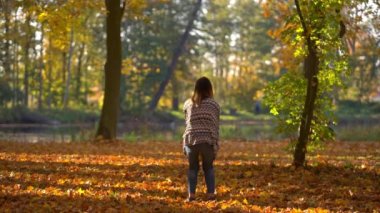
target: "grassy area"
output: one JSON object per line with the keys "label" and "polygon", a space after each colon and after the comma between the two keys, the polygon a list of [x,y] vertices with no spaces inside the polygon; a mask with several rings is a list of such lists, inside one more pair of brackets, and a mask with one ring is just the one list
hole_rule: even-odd
{"label": "grassy area", "polygon": [[380,143],[380,125],[374,125],[372,126],[357,126],[353,128],[354,127],[342,127],[337,130],[337,139],[345,141],[379,141]]}
{"label": "grassy area", "polygon": [[186,175],[187,163],[179,143],[167,142],[150,142],[105,144],[79,143],[22,143],[0,142],[0,203],[2,211],[17,212],[300,212],[304,211],[313,212],[380,212],[379,202],[380,152],[380,143],[339,142],[328,144],[326,150],[307,156],[309,168],[304,170],[291,167],[292,157],[284,150],[286,143],[281,141],[248,143],[231,141],[223,142],[215,164],[217,192],[217,201],[205,201],[205,185],[203,177],[199,176],[199,182],[196,201],[191,203],[183,202],[186,196]]}
{"label": "grassy area", "polygon": [[221,115],[220,118],[223,121],[231,121],[248,120],[269,120],[273,119],[273,116],[269,114],[255,114],[247,112],[242,112],[237,115]]}
{"label": "grassy area", "polygon": [[34,110],[23,107],[17,107],[10,109],[0,109],[0,123],[36,123],[40,124],[55,123],[75,123],[94,122],[98,121],[99,113],[93,111],[81,109],[50,109]]}
{"label": "grassy area", "polygon": [[348,119],[369,118],[380,118],[380,103],[373,103],[375,102],[369,103],[363,103],[351,101],[341,101],[338,106],[337,111],[337,113],[338,117]]}
{"label": "grassy area", "polygon": [[[0,123],[28,123],[26,122],[38,123],[50,121],[57,121],[61,123],[95,122],[98,120],[100,112],[86,109],[44,109],[39,111],[30,109],[23,107],[16,107],[12,109],[0,109]],[[343,101],[339,103],[337,113],[339,120],[348,121],[354,121],[358,119],[380,119],[380,103],[363,103],[348,101]],[[130,112],[122,112],[120,118],[121,121],[128,121],[128,119],[132,117],[144,120],[150,120],[153,122],[169,122],[183,120],[184,118],[184,114],[181,110],[177,111],[171,110],[159,110],[150,115]],[[245,111],[237,111],[235,115],[221,113],[221,120],[224,121],[260,120],[261,121],[274,120],[273,116],[269,114],[256,114]]]}
{"label": "grassy area", "polygon": [[41,111],[41,114],[51,119],[56,120],[62,123],[92,122],[94,122],[98,121],[100,114],[99,112],[98,112],[87,110],[65,109],[67,110],[57,109],[53,109],[49,110],[48,109]]}
{"label": "grassy area", "polygon": [[[263,140],[276,141],[274,140],[286,139],[286,136],[282,135],[276,131],[274,124],[264,124],[260,125],[242,125],[226,124],[220,126],[220,140],[225,140],[257,141]],[[335,129],[336,139],[340,141],[380,141],[380,125],[368,126],[358,125],[356,126],[350,126],[340,127]],[[184,128],[185,127],[181,126],[173,130],[157,131],[132,131],[123,133],[122,139],[130,142],[145,141],[181,141]]]}
{"label": "grassy area", "polygon": [[[380,103],[362,103],[351,101],[341,101],[338,105],[336,114],[340,120],[347,120],[352,121],[350,120],[365,119],[380,119]],[[251,112],[243,111],[237,111],[236,115],[225,114],[221,113],[221,120],[228,121],[251,120],[271,120],[275,118],[268,113],[260,114],[255,114]],[[170,114],[174,117],[179,120],[183,119],[183,111],[175,111],[171,110],[166,112]]]}

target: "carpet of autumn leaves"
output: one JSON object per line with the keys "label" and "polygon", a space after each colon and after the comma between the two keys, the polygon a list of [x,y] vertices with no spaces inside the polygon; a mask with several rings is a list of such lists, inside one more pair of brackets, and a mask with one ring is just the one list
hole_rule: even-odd
{"label": "carpet of autumn leaves", "polygon": [[325,150],[309,156],[307,169],[296,169],[290,166],[292,158],[284,149],[287,142],[244,142],[224,141],[216,163],[217,201],[204,201],[205,184],[200,172],[197,202],[185,203],[186,193],[186,161],[182,153],[181,145],[176,142],[148,142],[134,143],[120,142],[115,144],[69,143],[34,143],[0,142],[0,206],[1,212],[161,212],[301,212],[305,210],[312,212],[344,211],[371,212],[380,212],[380,142],[336,142],[328,144]]}

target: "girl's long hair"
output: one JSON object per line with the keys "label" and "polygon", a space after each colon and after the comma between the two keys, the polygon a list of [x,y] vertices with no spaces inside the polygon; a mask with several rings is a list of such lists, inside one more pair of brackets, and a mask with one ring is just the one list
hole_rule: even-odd
{"label": "girl's long hair", "polygon": [[199,106],[204,99],[213,97],[213,91],[211,81],[206,77],[200,77],[196,82],[193,94],[191,99],[193,103],[195,106]]}

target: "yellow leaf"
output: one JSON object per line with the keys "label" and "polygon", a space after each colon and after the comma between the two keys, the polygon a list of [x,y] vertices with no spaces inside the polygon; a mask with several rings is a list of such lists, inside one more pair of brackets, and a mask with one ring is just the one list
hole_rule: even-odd
{"label": "yellow leaf", "polygon": [[66,181],[64,179],[60,179],[56,182],[61,185],[65,183]]}
{"label": "yellow leaf", "polygon": [[80,187],[77,191],[78,194],[80,195],[84,194],[85,190],[84,190],[81,188]]}
{"label": "yellow leaf", "polygon": [[244,171],[244,176],[247,177],[252,177],[252,172],[250,171],[246,171],[245,173]]}
{"label": "yellow leaf", "polygon": [[229,205],[225,203],[221,205],[221,209],[224,210],[228,208],[229,206]]}
{"label": "yellow leaf", "polygon": [[247,199],[244,199],[243,202],[244,204],[248,205],[249,204]]}
{"label": "yellow leaf", "polygon": [[41,22],[45,21],[47,19],[48,15],[46,12],[41,12],[38,16],[38,21]]}

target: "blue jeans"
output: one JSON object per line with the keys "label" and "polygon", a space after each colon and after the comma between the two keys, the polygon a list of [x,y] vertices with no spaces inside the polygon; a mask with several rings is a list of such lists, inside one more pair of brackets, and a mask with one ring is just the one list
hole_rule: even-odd
{"label": "blue jeans", "polygon": [[207,189],[207,193],[215,193],[215,178],[213,166],[214,156],[214,151],[213,146],[207,143],[203,143],[184,147],[189,162],[188,179],[188,192],[195,194],[197,182],[197,178],[199,167],[199,154],[202,158],[202,166],[205,178]]}

